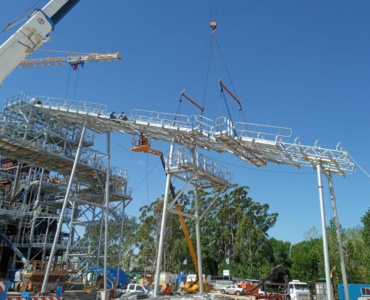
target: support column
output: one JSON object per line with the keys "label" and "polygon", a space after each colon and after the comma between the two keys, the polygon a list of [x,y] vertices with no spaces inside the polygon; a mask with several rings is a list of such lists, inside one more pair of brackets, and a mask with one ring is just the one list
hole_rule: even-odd
{"label": "support column", "polygon": [[324,252],[325,272],[326,282],[327,300],[333,300],[332,297],[331,281],[330,274],[329,256],[328,249],[327,237],[326,224],[325,214],[324,197],[323,189],[322,176],[321,166],[322,165],[318,164],[316,166],[318,178],[318,185],[320,202],[321,218],[322,229],[323,247]]}
{"label": "support column", "polygon": [[19,183],[20,173],[21,172],[19,164],[18,165],[15,175],[15,178],[13,183],[11,197],[11,201],[15,200],[13,198],[15,197],[17,188]]}
{"label": "support column", "polygon": [[200,230],[200,220],[199,215],[198,200],[198,196],[197,187],[198,186],[194,185],[194,197],[195,211],[196,221],[195,219],[196,225],[196,235],[197,249],[198,267],[198,271],[199,289],[199,293],[203,293],[204,292],[203,287],[203,282],[202,263],[201,249]]}
{"label": "support column", "polygon": [[73,222],[75,211],[76,202],[74,200],[72,206],[72,211],[69,229],[70,229],[70,233],[66,250],[65,255],[65,259],[66,263],[68,261],[68,257],[69,251],[70,248],[73,243],[74,236],[73,231]]}
{"label": "support column", "polygon": [[[116,282],[116,286],[118,285],[119,279],[120,261],[121,256],[121,252],[123,236],[123,231],[125,220],[125,201],[123,202],[122,211],[122,220],[121,225],[120,238],[119,243],[118,260],[117,271]],[[145,285],[145,282],[144,283]]]}
{"label": "support column", "polygon": [[343,283],[346,300],[350,300],[348,287],[348,283],[347,278],[345,265],[343,252],[341,236],[340,232],[340,228],[336,204],[336,201],[333,184],[332,177],[329,173],[327,176],[329,180],[330,195],[331,197],[333,212],[336,228],[338,247],[342,276]]}
{"label": "support column", "polygon": [[[109,191],[110,179],[110,132],[108,132],[107,135],[107,165],[106,176],[105,197],[105,207],[106,205],[105,212],[105,231],[104,258],[104,291],[106,294],[107,290],[107,276],[108,254],[108,239],[109,235],[108,231],[109,209],[109,199],[110,195]],[[109,298],[109,294],[107,299],[108,300]],[[102,300],[106,300],[104,299],[102,298]]]}
{"label": "support column", "polygon": [[45,261],[46,257],[46,247],[48,239],[49,228],[53,222],[54,220],[51,221],[49,217],[48,219],[48,223],[47,228],[45,235],[44,247],[43,249],[42,260]]}
{"label": "support column", "polygon": [[[100,258],[101,246],[102,233],[104,216],[104,211],[102,208],[101,215],[100,227],[99,236],[99,240],[97,252],[96,263],[96,267],[95,265],[96,270],[94,278],[93,288],[93,292],[94,296],[96,293],[96,289],[98,274],[99,262]],[[105,196],[104,197],[105,199]]]}
{"label": "support column", "polygon": [[[161,226],[160,235],[157,258],[156,269],[154,285],[154,297],[158,296],[159,287],[159,283],[161,267],[163,252],[163,247],[165,231],[166,224],[167,210],[168,201],[169,195],[169,190],[171,182],[171,175],[167,174],[166,184],[164,198],[163,209]],[[170,161],[171,161],[173,157],[175,139],[173,137],[172,140],[170,150]]]}
{"label": "support column", "polygon": [[55,253],[60,234],[63,224],[63,219],[68,203],[68,199],[71,192],[74,177],[75,173],[81,153],[83,142],[84,137],[86,130],[86,122],[83,126],[83,128],[80,139],[76,155],[72,169],[67,188],[65,197],[63,203],[62,209],[61,211],[58,225],[50,255],[43,283],[41,290],[41,293],[44,293],[48,282],[51,266],[52,266]]}
{"label": "support column", "polygon": [[[31,226],[30,237],[30,241],[29,239],[30,247],[28,248],[28,252],[27,256],[29,260],[30,259],[31,249],[32,249],[32,245],[34,238],[34,233],[35,225],[37,220],[38,214],[37,212],[38,204],[40,201],[41,196],[42,182],[44,175],[44,168],[43,168],[41,173],[41,177],[39,181],[39,185],[38,190],[36,197],[36,200],[34,206],[34,210],[32,222]],[[35,168],[35,172],[36,174],[36,170]]]}

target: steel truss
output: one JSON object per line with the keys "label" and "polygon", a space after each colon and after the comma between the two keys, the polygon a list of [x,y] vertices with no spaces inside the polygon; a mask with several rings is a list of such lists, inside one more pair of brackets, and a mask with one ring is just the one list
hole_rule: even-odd
{"label": "steel truss", "polygon": [[203,116],[196,115],[192,116],[180,115],[133,109],[128,121],[112,119],[106,105],[48,97],[32,96],[22,93],[6,98],[6,108],[21,106],[30,106],[38,115],[52,114],[55,121],[72,120],[87,123],[92,130],[98,133],[110,132],[114,131],[138,136],[141,132],[151,138],[171,142],[173,136],[177,144],[189,148],[196,147],[223,153],[231,153],[241,159],[258,167],[266,166],[268,162],[298,167],[307,166],[316,169],[316,164],[320,163],[327,172],[340,175],[353,174],[355,170],[354,163],[347,151],[342,150],[340,143],[335,150],[322,148],[318,140],[313,147],[301,145],[299,137],[295,139],[294,143],[285,143],[282,139],[291,137],[293,131],[289,128],[237,122],[235,123],[225,117],[218,118],[215,122]]}
{"label": "steel truss", "polygon": [[[291,137],[293,131],[289,128],[234,122],[225,117],[218,118],[214,121],[199,115],[189,116],[133,109],[127,121],[111,117],[106,105],[48,97],[34,96],[20,93],[5,99],[6,105],[0,124],[0,153],[17,157],[52,170],[57,169],[66,176],[77,156],[76,147],[66,146],[78,144],[78,138],[71,133],[65,136],[64,132],[70,132],[67,125],[82,124],[96,133],[120,132],[136,136],[142,133],[153,139],[171,142],[171,156],[167,156],[166,163],[167,180],[165,198],[165,207],[167,207],[169,186],[171,176],[179,176],[187,184],[195,179],[195,186],[210,187],[221,183],[225,175],[221,169],[212,173],[207,168],[203,168],[203,176],[200,171],[200,159],[191,155],[191,160],[181,159],[182,151],[174,153],[174,144],[190,149],[195,154],[194,149],[199,148],[220,153],[230,153],[246,162],[262,168],[269,163],[273,163],[297,167],[307,166],[319,171],[319,187],[322,187],[320,180],[322,172],[328,176],[335,174],[344,176],[355,173],[355,165],[348,152],[343,150],[340,142],[335,150],[322,148],[318,139],[313,147],[301,145],[300,138],[296,138],[292,144],[282,140]],[[83,152],[79,164],[79,180],[89,187],[94,188],[92,182],[102,182],[107,168],[105,168],[106,158],[98,152]],[[27,112],[41,119],[49,117],[47,126],[30,126],[26,124]],[[125,181],[125,175],[119,171],[109,176],[109,182],[119,184]],[[321,215],[325,216],[323,208],[323,196],[320,191]],[[161,240],[164,232],[166,209],[162,221]],[[52,145],[56,148],[48,147],[51,135],[54,141]],[[329,300],[331,300],[330,285],[327,285]],[[88,143],[88,139],[80,139],[81,144]],[[199,224],[199,215],[193,217]],[[157,260],[157,271],[158,275],[160,265]],[[330,181],[332,193],[334,195],[332,181]],[[91,171],[95,172],[96,176],[91,177]],[[57,130],[63,128],[63,135]],[[178,175],[185,174],[184,178]],[[54,159],[54,164],[49,159]],[[159,246],[162,247],[163,239]],[[340,245],[340,237],[337,244]],[[55,161],[59,162],[57,167]]]}

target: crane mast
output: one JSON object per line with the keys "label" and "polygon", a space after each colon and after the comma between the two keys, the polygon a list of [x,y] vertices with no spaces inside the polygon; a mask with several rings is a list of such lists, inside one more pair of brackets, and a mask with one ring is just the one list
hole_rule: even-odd
{"label": "crane mast", "polygon": [[80,1],[78,0],[52,0],[46,4],[43,9],[34,11],[29,20],[6,41],[0,47],[0,86],[1,88],[2,81],[16,68],[26,56],[30,55],[42,45],[50,39],[45,39],[54,29],[56,24]]}

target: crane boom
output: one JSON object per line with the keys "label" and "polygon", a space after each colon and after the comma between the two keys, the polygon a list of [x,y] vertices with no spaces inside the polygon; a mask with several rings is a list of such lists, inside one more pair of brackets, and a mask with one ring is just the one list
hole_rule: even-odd
{"label": "crane boom", "polygon": [[122,58],[118,52],[117,53],[97,54],[93,53],[86,55],[78,56],[56,57],[51,58],[33,59],[24,59],[16,68],[36,67],[71,64],[79,62],[87,63],[113,61],[122,60]]}
{"label": "crane boom", "polygon": [[78,0],[50,0],[42,10],[35,10],[28,21],[19,29],[6,41],[0,46],[0,86],[1,88],[2,81],[12,72],[25,57],[31,54],[47,41],[51,39],[44,40],[54,29],[56,24],[80,1]]}

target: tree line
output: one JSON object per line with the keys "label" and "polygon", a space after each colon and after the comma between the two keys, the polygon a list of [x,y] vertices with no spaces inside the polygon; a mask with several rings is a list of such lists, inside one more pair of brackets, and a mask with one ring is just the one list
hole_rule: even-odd
{"label": "tree line", "polygon": [[[256,279],[264,278],[267,272],[277,265],[282,264],[289,268],[293,279],[308,281],[325,277],[322,239],[317,229],[313,227],[304,233],[303,241],[295,244],[270,237],[268,232],[277,222],[278,214],[270,211],[269,205],[259,203],[248,196],[249,187],[234,185],[234,187],[220,197],[200,222],[203,273],[221,277],[223,270],[228,269],[233,277]],[[127,232],[122,246],[121,267],[127,271],[135,270],[148,271],[155,269],[162,214],[164,194],[149,205],[141,207],[136,230],[132,232]],[[350,228],[340,228],[348,280],[349,283],[370,283],[370,278],[370,209],[359,219],[360,225]],[[162,271],[177,273],[183,272],[194,273],[195,269],[184,236],[178,216],[170,213],[167,216],[162,263]],[[335,269],[333,276],[335,284],[342,282],[341,272],[334,219],[327,227],[330,267]],[[189,191],[181,197],[178,201],[183,212],[194,215],[194,191]],[[219,190],[206,191],[199,188],[198,194],[200,213],[205,209]],[[195,229],[195,221],[185,218],[194,249],[196,250]],[[109,254],[118,254],[117,233],[111,235],[111,239],[115,242],[109,248]],[[112,259],[110,263],[112,267],[116,267],[117,262]],[[173,199],[170,194],[169,203]],[[187,260],[187,265],[182,264]],[[228,258],[229,264],[225,263]]]}

